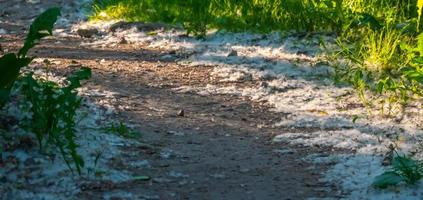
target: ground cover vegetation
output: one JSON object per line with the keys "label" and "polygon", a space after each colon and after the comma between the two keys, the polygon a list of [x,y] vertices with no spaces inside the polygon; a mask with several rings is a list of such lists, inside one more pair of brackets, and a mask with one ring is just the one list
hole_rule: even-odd
{"label": "ground cover vegetation", "polygon": [[[80,174],[84,164],[83,158],[77,152],[78,145],[75,140],[76,111],[80,107],[82,98],[77,95],[76,89],[81,86],[80,80],[88,79],[91,75],[91,69],[84,67],[67,78],[64,84],[60,84],[45,78],[35,76],[27,67],[35,57],[29,57],[27,54],[30,49],[37,45],[42,38],[52,35],[53,26],[60,14],[60,8],[50,8],[35,19],[30,28],[23,46],[18,53],[10,53],[3,55],[0,59],[0,106],[3,107],[7,104],[11,95],[12,91],[20,95],[17,101],[21,108],[26,108],[30,115],[19,122],[20,126],[29,132],[33,133],[38,141],[40,151],[47,153],[47,148],[54,146],[62,156],[70,170],[75,170]],[[2,130],[2,136],[6,137],[9,135],[6,130]]]}
{"label": "ground cover vegetation", "polygon": [[[333,67],[333,78],[337,84],[349,84],[355,88],[364,105],[371,107],[377,107],[383,117],[391,117],[397,112],[403,112],[410,102],[421,101],[423,82],[423,49],[422,16],[423,0],[94,0],[92,20],[123,19],[127,21],[158,22],[180,25],[186,29],[187,33],[201,38],[206,36],[207,30],[212,29],[237,32],[244,31],[249,31],[257,33],[266,33],[274,31],[294,31],[308,34],[325,33],[333,34],[337,41],[336,48],[330,48],[328,44],[322,43],[322,47],[325,51],[324,61]],[[392,169],[376,178],[374,185],[383,188],[403,182],[412,184],[421,178],[421,163],[403,155],[396,154],[392,162]]]}

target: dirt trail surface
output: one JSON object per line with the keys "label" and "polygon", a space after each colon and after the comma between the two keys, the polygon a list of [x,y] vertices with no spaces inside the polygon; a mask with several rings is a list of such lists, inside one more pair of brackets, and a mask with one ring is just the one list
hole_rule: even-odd
{"label": "dirt trail surface", "polygon": [[[5,182],[2,199],[256,199],[307,199],[330,198],[334,199],[393,198],[403,195],[411,199],[422,195],[421,190],[417,188],[406,189],[402,195],[392,191],[386,193],[374,190],[369,186],[373,177],[382,171],[382,159],[393,134],[414,132],[413,139],[421,134],[420,104],[413,105],[405,115],[391,121],[364,119],[355,124],[350,121],[356,115],[366,111],[353,94],[351,88],[339,88],[330,84],[326,77],[330,70],[327,66],[320,66],[315,58],[316,41],[304,44],[303,36],[286,37],[287,43],[281,47],[281,38],[276,34],[263,35],[241,34],[215,34],[204,42],[185,36],[182,30],[157,24],[119,23],[86,24],[80,6],[87,5],[77,1],[36,1],[0,0],[0,40],[3,51],[14,52],[21,46],[25,31],[33,18],[46,8],[59,5],[63,7],[63,18],[59,20],[54,37],[44,40],[30,54],[38,57],[30,67],[34,70],[47,71],[42,67],[48,64],[50,73],[58,77],[64,76],[81,66],[87,66],[93,69],[93,76],[79,92],[91,103],[83,109],[99,114],[94,123],[101,127],[112,120],[121,120],[140,132],[143,136],[136,140],[110,138],[106,136],[103,142],[112,141],[114,148],[105,147],[104,168],[114,172],[102,178],[77,177],[69,181],[70,188],[55,191],[62,184],[30,181],[49,173],[33,174],[18,186],[10,183],[7,177],[0,180]],[[132,178],[141,175],[152,177],[148,182]],[[420,152],[411,145],[407,145],[409,151]],[[331,41],[331,35],[323,37]],[[95,132],[89,134],[104,134]]]}

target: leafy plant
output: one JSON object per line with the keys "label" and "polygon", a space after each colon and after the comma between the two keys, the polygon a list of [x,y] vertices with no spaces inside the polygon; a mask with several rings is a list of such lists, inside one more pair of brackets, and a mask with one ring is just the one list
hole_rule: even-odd
{"label": "leafy plant", "polygon": [[77,152],[77,145],[75,141],[75,122],[76,110],[81,106],[81,99],[77,94],[76,89],[81,86],[80,81],[90,78],[92,71],[88,68],[84,67],[66,79],[67,84],[63,87],[54,82],[42,79],[34,79],[32,73],[25,75],[20,81],[21,91],[24,96],[26,101],[30,103],[30,110],[33,116],[29,120],[30,124],[29,129],[36,134],[39,143],[40,149],[49,144],[54,144],[59,150],[64,160],[70,169],[72,169],[71,165],[72,161],[79,175],[81,173],[81,169],[84,165],[83,158]]}
{"label": "leafy plant", "polygon": [[47,36],[52,35],[52,30],[53,26],[56,21],[58,16],[60,16],[60,8],[50,8],[36,18],[32,24],[25,40],[24,45],[17,54],[13,53],[9,53],[4,55],[0,58],[0,108],[4,106],[8,99],[12,88],[15,82],[19,75],[21,68],[27,66],[31,62],[33,58],[27,57],[28,51],[37,44],[40,39]]}
{"label": "leafy plant", "polygon": [[376,177],[372,185],[379,188],[385,188],[389,186],[393,186],[398,184],[402,182],[409,184],[414,184],[423,177],[423,162],[415,160],[409,157],[400,155],[395,151],[396,155],[393,159],[392,163],[392,167],[391,169]]}
{"label": "leafy plant", "polygon": [[63,87],[56,83],[45,79],[34,79],[33,74],[29,73],[18,79],[21,68],[27,66],[34,59],[27,56],[28,51],[38,44],[39,40],[47,36],[51,36],[53,27],[60,13],[60,8],[50,8],[37,17],[31,25],[23,46],[17,54],[12,53],[4,55],[0,59],[0,106],[4,105],[8,99],[11,91],[17,80],[20,83],[18,88],[24,97],[25,103],[29,103],[32,116],[29,120],[29,125],[27,128],[35,134],[38,140],[40,150],[44,150],[44,147],[50,144],[54,144],[59,150],[68,167],[73,171],[72,162],[79,175],[84,164],[82,157],[77,152],[77,145],[75,141],[75,122],[76,110],[80,107],[81,99],[77,94],[75,89],[81,86],[79,81],[90,78],[92,71],[88,68],[83,68],[66,79],[67,84]]}

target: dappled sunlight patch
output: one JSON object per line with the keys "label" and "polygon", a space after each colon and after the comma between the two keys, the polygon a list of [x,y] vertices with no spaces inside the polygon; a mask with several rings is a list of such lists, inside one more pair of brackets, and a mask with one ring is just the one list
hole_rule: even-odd
{"label": "dappled sunlight patch", "polygon": [[[342,149],[354,150],[358,150],[363,147],[371,145],[378,145],[382,147],[389,144],[389,140],[381,141],[379,137],[370,134],[366,134],[357,130],[351,129],[353,130],[329,131],[308,132],[288,133],[283,133],[274,137],[272,142],[286,142],[294,144],[306,145],[311,146],[325,146],[337,148]],[[373,151],[367,153],[381,153],[383,149],[377,148],[375,149],[368,149]]]}

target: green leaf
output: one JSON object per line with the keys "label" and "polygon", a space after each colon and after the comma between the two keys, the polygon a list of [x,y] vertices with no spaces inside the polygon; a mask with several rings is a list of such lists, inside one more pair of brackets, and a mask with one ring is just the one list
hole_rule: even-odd
{"label": "green leaf", "polygon": [[[422,68],[404,67],[399,70],[408,78],[412,80],[414,80],[422,84],[423,84],[423,72]],[[417,60],[420,62],[423,62],[422,57],[419,57],[419,59],[412,61],[415,62],[417,62]]]}
{"label": "green leaf", "polygon": [[75,72],[72,76],[67,79],[69,82],[68,90],[72,90],[81,86],[80,82],[81,80],[85,80],[90,78],[92,74],[91,69],[87,67],[82,67],[79,71]]}
{"label": "green leaf", "polygon": [[19,74],[20,68],[25,66],[29,64],[30,63],[32,59],[27,58],[21,59],[17,58],[15,54],[11,53],[7,54],[0,58],[0,88],[4,89],[12,86]]}
{"label": "green leaf", "polygon": [[381,81],[380,79],[376,85],[376,91],[380,94],[381,94],[385,91],[384,90],[386,83],[387,80],[385,79],[381,79]]}
{"label": "green leaf", "polygon": [[401,175],[407,183],[411,184],[415,184],[414,183],[422,178],[422,175],[420,169],[420,162],[411,158],[407,156],[403,156],[397,155],[393,160],[392,162],[393,168],[397,174]]}
{"label": "green leaf", "polygon": [[31,24],[29,32],[25,40],[24,46],[19,50],[18,57],[21,58],[26,57],[27,52],[38,43],[38,41],[44,37],[51,35],[52,35],[52,31],[54,24],[59,16],[61,15],[60,12],[60,8],[54,7],[55,8],[50,8],[48,9],[36,18],[32,24]]}
{"label": "green leaf", "polygon": [[373,183],[373,186],[380,188],[387,188],[385,187],[396,185],[400,183],[401,182],[405,181],[405,178],[401,176],[395,172],[391,171],[388,171],[376,177]]}
{"label": "green leaf", "polygon": [[376,30],[382,28],[382,25],[380,25],[379,21],[373,16],[367,13],[362,13],[364,14],[360,14],[363,16],[359,19],[359,25],[365,24],[366,25],[370,25],[368,26],[374,30]]}
{"label": "green leaf", "polygon": [[355,125],[356,121],[360,118],[359,117],[358,115],[354,115],[352,121]]}
{"label": "green leaf", "polygon": [[392,165],[393,163],[394,168],[398,169],[405,168],[413,168],[418,165],[416,161],[405,156],[396,156],[393,160]]}
{"label": "green leaf", "polygon": [[20,68],[25,66],[29,64],[30,63],[32,59],[28,58],[17,58],[15,54],[11,53],[5,55],[0,58],[0,109],[5,104],[9,97],[10,91],[14,83],[19,75],[20,69]]}

